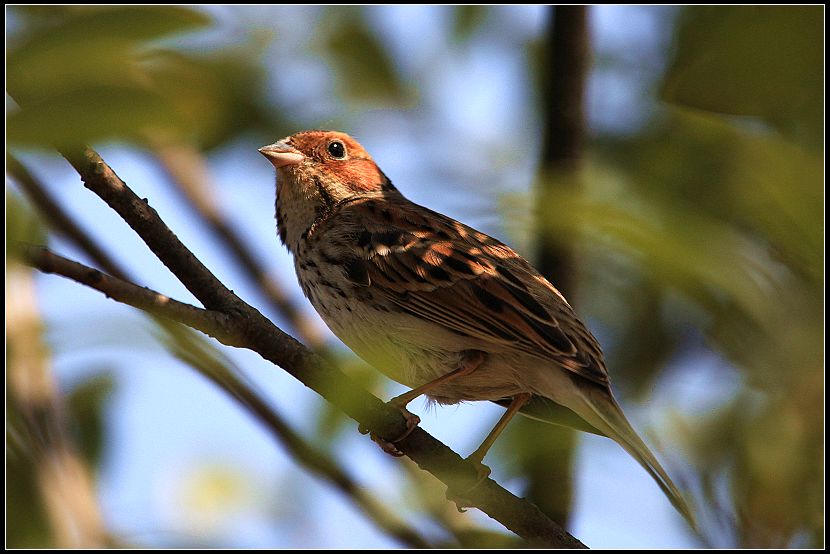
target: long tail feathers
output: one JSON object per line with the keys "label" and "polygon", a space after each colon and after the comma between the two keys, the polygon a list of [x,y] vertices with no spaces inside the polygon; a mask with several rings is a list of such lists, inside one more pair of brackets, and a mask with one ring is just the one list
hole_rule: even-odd
{"label": "long tail feathers", "polygon": [[694,515],[683,497],[666,472],[646,445],[637,434],[624,415],[621,409],[611,394],[604,390],[580,387],[584,402],[583,409],[578,410],[580,416],[585,419],[604,434],[622,446],[651,475],[674,506],[695,530],[697,528]]}

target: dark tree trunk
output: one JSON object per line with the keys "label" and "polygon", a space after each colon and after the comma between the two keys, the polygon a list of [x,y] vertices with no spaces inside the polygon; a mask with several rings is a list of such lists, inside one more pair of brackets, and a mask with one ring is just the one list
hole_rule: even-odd
{"label": "dark tree trunk", "polygon": [[[589,61],[588,7],[580,6],[557,6],[550,9],[541,80],[541,108],[544,120],[544,137],[537,191],[537,238],[536,267],[568,298],[573,298],[576,281],[571,249],[546,229],[545,221],[557,215],[550,200],[552,193],[564,187],[578,187],[586,132],[584,100]],[[529,478],[526,495],[550,517],[566,527],[571,514],[573,491],[573,471],[577,434],[573,430],[524,419],[517,427],[524,454],[523,469]]]}

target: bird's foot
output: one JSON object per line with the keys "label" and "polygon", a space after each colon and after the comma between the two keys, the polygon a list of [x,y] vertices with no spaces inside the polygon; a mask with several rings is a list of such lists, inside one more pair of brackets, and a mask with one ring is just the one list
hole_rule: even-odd
{"label": "bird's foot", "polygon": [[[393,400],[388,403],[398,408],[402,413],[406,421],[407,430],[401,436],[391,441],[386,440],[373,433],[369,437],[380,446],[386,453],[396,457],[400,457],[404,455],[394,444],[405,439],[420,423],[420,418],[406,409],[404,405],[400,405]],[[370,431],[361,424],[358,429],[361,434],[366,434]]]}
{"label": "bird's foot", "polygon": [[481,484],[485,480],[490,476],[491,469],[476,458],[470,457],[466,460],[473,465],[477,474],[477,478],[474,484],[461,491],[456,491],[448,488],[445,494],[447,500],[454,502],[458,511],[461,513],[465,512],[467,508],[475,507],[475,504],[469,499],[467,495]]}

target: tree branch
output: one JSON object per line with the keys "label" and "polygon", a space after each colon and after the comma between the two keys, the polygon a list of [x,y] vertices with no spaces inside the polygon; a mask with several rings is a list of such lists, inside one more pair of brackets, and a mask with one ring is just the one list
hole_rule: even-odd
{"label": "tree branch", "polygon": [[[241,372],[214,347],[187,327],[173,321],[152,316],[164,335],[164,339],[173,353],[236,400],[268,429],[277,441],[292,454],[295,460],[342,492],[380,528],[406,545],[415,548],[429,548],[429,544],[419,533],[394,516],[394,512],[372,497],[333,460],[307,442],[289,426],[243,378]],[[7,153],[7,169],[53,228],[85,252],[100,266],[119,279],[129,281],[126,271],[99,246],[58,204],[39,180],[34,177],[17,159]]]}
{"label": "tree branch", "polygon": [[205,160],[199,152],[191,146],[182,142],[164,142],[150,138],[154,153],[171,178],[177,189],[195,212],[205,221],[212,232],[224,246],[239,266],[260,289],[276,312],[285,317],[302,340],[314,350],[321,350],[324,346],[324,339],[310,320],[306,318],[276,280],[269,273],[245,241],[241,238],[213,200],[213,192],[210,185],[210,178]]}
{"label": "tree branch", "polygon": [[61,152],[81,176],[85,186],[100,197],[127,222],[130,227],[148,244],[153,252],[187,289],[209,309],[229,311],[242,306],[242,301],[228,289],[183,245],[172,231],[163,223],[154,209],[150,207],[147,201],[136,196],[100,157],[94,150],[88,148],[80,151]]}
{"label": "tree branch", "polygon": [[127,279],[126,275],[116,262],[85,232],[76,224],[50,195],[42,185],[16,157],[6,152],[6,170],[20,186],[26,195],[47,220],[49,225],[68,238],[90,257],[95,264],[109,274],[123,279]]}
{"label": "tree branch", "polygon": [[[226,288],[178,239],[146,202],[138,198],[93,149],[64,152],[63,154],[78,171],[87,187],[98,195],[130,225],[154,253],[194,295],[210,310],[218,311],[232,317],[234,326],[245,340],[244,345],[285,370],[321,395],[378,436],[391,439],[401,436],[407,427],[400,411],[382,402],[285,333]],[[513,495],[489,478],[475,486],[479,476],[473,466],[420,428],[416,428],[408,437],[396,444],[400,450],[455,491],[464,491],[471,505],[477,507],[534,545],[553,547],[585,547],[548,518],[534,505]]]}
{"label": "tree branch", "polygon": [[106,274],[101,271],[55,254],[45,247],[29,246],[24,249],[24,260],[33,267],[45,273],[58,274],[90,287],[117,301],[145,311],[152,315],[166,318],[186,325],[202,332],[229,346],[242,346],[245,340],[236,336],[231,317],[221,312],[202,309],[170,298],[155,291]]}
{"label": "tree branch", "polygon": [[411,548],[431,548],[430,544],[419,533],[395,516],[394,512],[372,497],[334,460],[308,442],[290,427],[287,423],[250,384],[246,383],[241,373],[231,361],[202,341],[196,341],[196,336],[190,333],[168,332],[167,341],[173,354],[208,378],[237,401],[258,420],[291,455],[295,462],[327,481],[352,501],[381,529]]}

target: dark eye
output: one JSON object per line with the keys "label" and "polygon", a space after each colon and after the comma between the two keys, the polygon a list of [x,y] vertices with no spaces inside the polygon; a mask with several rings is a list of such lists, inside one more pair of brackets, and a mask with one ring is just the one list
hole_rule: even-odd
{"label": "dark eye", "polygon": [[339,141],[332,141],[328,146],[328,152],[335,158],[339,159],[343,159],[346,153],[344,144]]}

